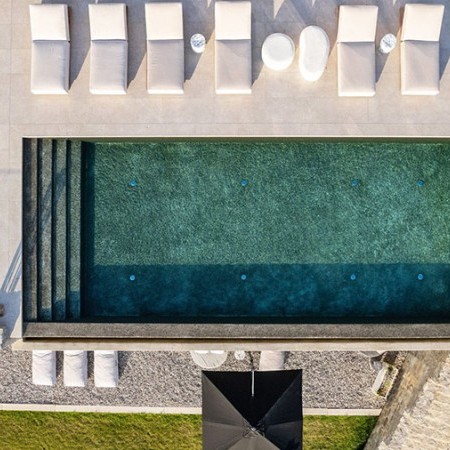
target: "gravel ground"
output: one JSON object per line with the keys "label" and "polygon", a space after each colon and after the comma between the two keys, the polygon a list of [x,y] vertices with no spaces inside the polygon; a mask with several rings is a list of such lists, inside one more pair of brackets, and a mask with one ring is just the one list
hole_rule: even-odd
{"label": "gravel ground", "polygon": [[[34,386],[31,382],[31,352],[13,352],[7,347],[0,351],[0,403],[41,403],[50,404],[140,406],[154,407],[169,406],[201,407],[201,386],[200,369],[192,361],[188,352],[119,352],[120,383],[117,389],[96,389],[93,382],[93,354],[89,351],[89,380],[86,388],[64,388],[62,376],[62,353],[58,351],[58,378],[56,387],[46,387]],[[287,354],[285,369],[303,368],[303,407],[308,408],[378,408],[384,406],[384,400],[378,398],[369,390],[377,375],[370,366],[368,357],[356,352],[295,352]],[[249,370],[253,366],[258,368],[259,352],[246,353],[245,361],[236,361],[231,352],[221,370]]]}

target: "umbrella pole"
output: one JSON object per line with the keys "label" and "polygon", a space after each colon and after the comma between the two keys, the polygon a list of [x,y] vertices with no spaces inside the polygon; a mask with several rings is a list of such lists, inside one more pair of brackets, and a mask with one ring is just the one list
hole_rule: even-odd
{"label": "umbrella pole", "polygon": [[254,369],[252,369],[252,384],[251,388],[252,392],[251,393],[253,399],[254,395],[254,386],[255,388],[254,383],[255,379],[254,377],[255,373],[254,375]]}

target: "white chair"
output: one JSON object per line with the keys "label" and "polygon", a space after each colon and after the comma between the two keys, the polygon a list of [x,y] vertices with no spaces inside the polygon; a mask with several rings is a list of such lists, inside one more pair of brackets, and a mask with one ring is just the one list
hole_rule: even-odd
{"label": "white chair", "polygon": [[56,352],[47,350],[34,350],[32,353],[32,383],[36,385],[49,386],[54,386],[56,382]]}
{"label": "white chair", "polygon": [[444,5],[434,4],[405,4],[401,39],[401,91],[402,95],[437,95],[440,89],[439,82],[439,42],[444,12]]}
{"label": "white chair", "polygon": [[215,72],[216,94],[250,94],[252,90],[252,53],[251,30],[251,1],[217,1],[215,4]]}
{"label": "white chair", "polygon": [[172,3],[147,3],[145,7],[147,42],[147,89],[149,94],[183,94],[184,90],[184,47],[183,24],[183,12],[182,3],[176,2]]}
{"label": "white chair", "polygon": [[126,5],[122,3],[104,3],[102,4],[89,4],[89,12],[91,47],[90,66],[90,91],[92,94],[115,95],[126,94],[127,88],[128,56],[128,43],[127,24]]}
{"label": "white chair", "polygon": [[32,42],[31,47],[31,92],[34,94],[67,94],[69,89],[70,43],[68,13],[68,6],[61,4],[40,4],[29,6]]}
{"label": "white chair", "polygon": [[338,96],[356,96],[369,97],[375,95],[376,72],[375,57],[375,37],[378,11],[378,7],[374,5],[341,5],[339,8],[339,19],[337,41],[338,90]]}
{"label": "white chair", "polygon": [[72,387],[83,387],[86,385],[87,377],[87,352],[79,350],[69,350],[64,352],[64,385]]}
{"label": "white chair", "polygon": [[117,351],[112,351],[103,350],[99,351],[94,351],[94,381],[96,387],[107,388],[112,388],[117,387],[119,378],[118,369],[118,355]]}

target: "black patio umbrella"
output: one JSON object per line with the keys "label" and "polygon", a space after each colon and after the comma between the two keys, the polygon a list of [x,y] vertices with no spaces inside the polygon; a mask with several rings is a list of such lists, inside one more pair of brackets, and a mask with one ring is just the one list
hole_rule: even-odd
{"label": "black patio umbrella", "polygon": [[284,370],[282,371],[221,372],[215,371],[202,371],[203,421],[203,450],[300,450],[302,446],[302,370]]}

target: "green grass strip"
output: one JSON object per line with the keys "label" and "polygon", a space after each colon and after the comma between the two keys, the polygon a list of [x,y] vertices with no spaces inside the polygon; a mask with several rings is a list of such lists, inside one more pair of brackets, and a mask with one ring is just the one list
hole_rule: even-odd
{"label": "green grass strip", "polygon": [[[9,450],[38,449],[52,450],[71,449],[113,449],[194,450],[202,448],[201,416],[197,415],[106,414],[102,413],[68,413],[22,412],[0,411],[1,447]],[[341,416],[330,417],[320,416],[307,416],[304,420],[304,450],[353,450],[362,449],[376,422],[377,417]]]}
{"label": "green grass strip", "polygon": [[358,416],[306,416],[304,419],[304,450],[362,450],[376,423],[378,417]]}

